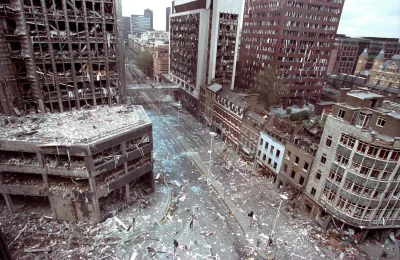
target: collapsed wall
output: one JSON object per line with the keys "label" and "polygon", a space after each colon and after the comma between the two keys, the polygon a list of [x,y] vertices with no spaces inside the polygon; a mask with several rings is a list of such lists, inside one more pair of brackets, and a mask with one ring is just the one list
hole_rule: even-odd
{"label": "collapsed wall", "polygon": [[152,151],[153,147],[152,130],[152,124],[149,118],[141,106],[118,106],[118,107],[42,115],[34,114],[22,117],[0,117],[0,192],[4,197],[10,212],[16,212],[13,202],[15,196],[40,197],[49,204],[58,220],[69,220],[99,222],[108,213],[104,210],[109,202],[111,196],[126,203],[130,203],[130,194],[132,186],[136,181],[142,182],[150,193],[154,188]]}

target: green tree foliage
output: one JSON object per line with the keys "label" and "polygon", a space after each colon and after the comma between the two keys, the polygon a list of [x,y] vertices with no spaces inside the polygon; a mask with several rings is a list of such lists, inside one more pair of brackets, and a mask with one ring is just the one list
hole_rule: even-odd
{"label": "green tree foliage", "polygon": [[290,120],[292,121],[296,121],[300,119],[304,120],[309,119],[310,115],[310,112],[306,110],[302,110],[302,111],[295,113],[291,114],[289,117]]}
{"label": "green tree foliage", "polygon": [[281,104],[282,100],[281,95],[285,93],[287,90],[286,82],[280,78],[278,76],[271,68],[266,68],[258,72],[255,77],[255,84],[254,91],[260,94],[262,99],[267,102],[267,109],[269,110],[271,106]]}
{"label": "green tree foliage", "polygon": [[136,54],[136,64],[141,71],[151,78],[153,75],[153,56],[150,52],[144,51],[145,52],[137,53]]}

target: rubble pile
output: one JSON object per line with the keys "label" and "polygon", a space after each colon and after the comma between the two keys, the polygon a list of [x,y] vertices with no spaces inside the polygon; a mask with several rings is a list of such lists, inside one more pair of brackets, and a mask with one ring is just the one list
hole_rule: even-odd
{"label": "rubble pile", "polygon": [[88,143],[88,141],[106,138],[112,133],[120,131],[128,127],[130,128],[147,123],[149,119],[145,111],[141,109],[141,106],[127,106],[126,105],[113,107],[98,107],[97,109],[74,111],[63,113],[31,114],[20,117],[0,115],[0,139],[17,141],[40,142],[46,142],[53,141],[63,145],[71,144]]}
{"label": "rubble pile", "polygon": [[[106,206],[109,213],[104,221],[95,225],[85,222],[77,222],[57,221],[50,208],[45,208],[39,196],[36,204],[31,198],[18,207],[24,207],[23,213],[11,214],[7,213],[4,202],[0,203],[0,210],[6,214],[0,214],[0,225],[14,259],[35,259],[36,256],[42,259],[119,259],[125,253],[128,243],[150,240],[159,240],[147,230],[145,226],[152,225],[157,221],[148,216],[147,208],[158,207],[166,193],[166,188],[162,185],[156,190],[157,195],[147,195],[149,187],[138,182],[132,185],[131,192],[132,205],[115,204],[111,201]],[[136,219],[136,223],[133,227],[132,219]],[[120,211],[121,207],[125,210]]]}

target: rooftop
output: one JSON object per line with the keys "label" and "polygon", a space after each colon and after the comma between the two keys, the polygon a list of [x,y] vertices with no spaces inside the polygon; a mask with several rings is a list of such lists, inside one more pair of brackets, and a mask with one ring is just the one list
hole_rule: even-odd
{"label": "rooftop", "polygon": [[369,99],[380,98],[384,98],[384,96],[370,92],[356,91],[352,91],[348,93],[347,94],[347,95],[355,97],[362,99]]}
{"label": "rooftop", "polygon": [[250,94],[241,93],[237,93],[233,91],[229,90],[223,90],[219,95],[224,98],[225,98],[234,104],[239,106],[245,109],[250,106]]}
{"label": "rooftop", "polygon": [[222,89],[222,86],[220,84],[214,83],[210,85],[207,87],[208,89],[214,92],[216,92]]}
{"label": "rooftop", "polygon": [[152,123],[142,106],[125,106],[107,107],[96,109],[60,113],[32,114],[21,117],[14,117],[0,116],[0,141],[22,141],[40,143],[54,143],[62,145],[81,144],[87,144],[104,139],[117,134]]}

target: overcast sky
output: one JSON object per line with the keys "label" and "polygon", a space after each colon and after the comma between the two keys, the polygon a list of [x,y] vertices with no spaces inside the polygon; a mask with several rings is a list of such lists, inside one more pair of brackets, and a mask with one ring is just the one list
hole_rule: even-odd
{"label": "overcast sky", "polygon": [[[338,33],[354,37],[359,36],[382,37],[389,37],[400,38],[400,0],[346,0],[339,26]],[[143,14],[144,9],[148,8],[153,10],[153,17],[154,29],[159,30],[165,30],[166,16],[166,7],[171,6],[172,0],[122,0],[122,8],[124,16],[129,16],[132,14]]]}

